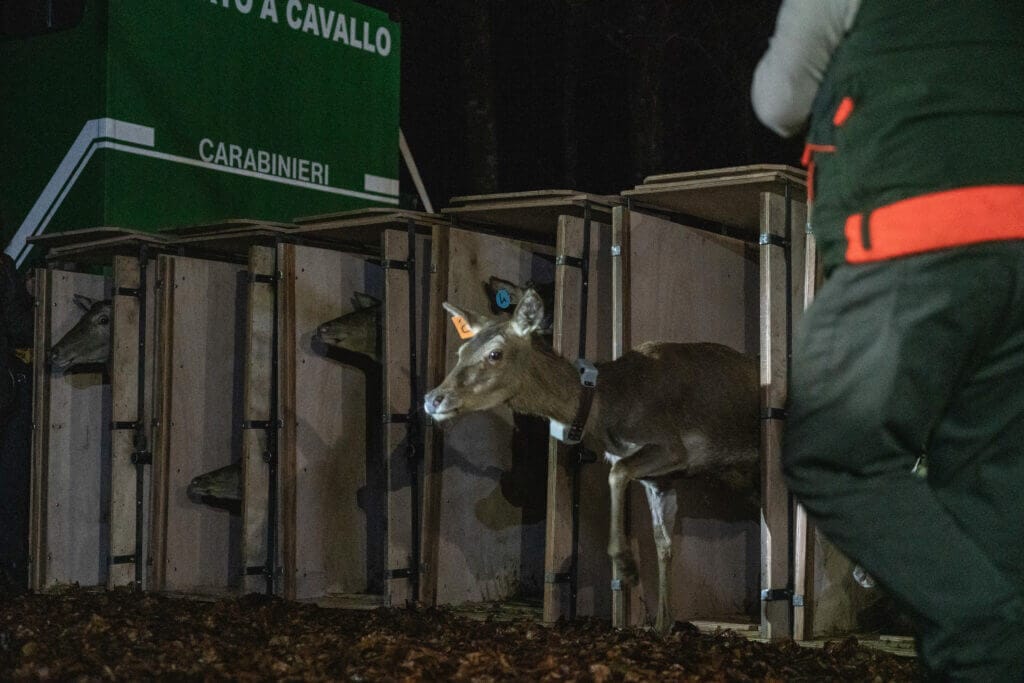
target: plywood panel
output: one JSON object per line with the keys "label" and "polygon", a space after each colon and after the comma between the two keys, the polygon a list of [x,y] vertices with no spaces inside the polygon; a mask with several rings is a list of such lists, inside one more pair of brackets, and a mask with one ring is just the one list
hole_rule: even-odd
{"label": "plywood panel", "polygon": [[[540,595],[543,579],[544,488],[547,430],[545,421],[513,416],[508,408],[464,415],[444,428],[444,447],[440,465],[442,478],[437,558],[437,602],[444,604],[503,599],[517,594]],[[549,282],[553,280],[551,261],[542,257],[542,247],[459,229],[450,229],[447,255],[448,283],[445,299],[461,307],[486,313],[490,308],[483,284],[493,275],[522,284],[528,281]],[[445,326],[445,369],[453,368],[460,341],[451,324]]]}
{"label": "plywood panel", "polygon": [[244,310],[244,288],[239,287],[241,270],[237,265],[191,258],[160,256],[159,265],[165,296],[161,298],[161,341],[158,351],[161,379],[158,383],[163,414],[154,455],[154,525],[160,529],[154,535],[154,582],[156,589],[202,593],[219,593],[236,587],[240,576],[238,525],[226,511],[195,503],[185,494],[189,482],[196,476],[227,465],[239,459],[240,386],[241,330],[239,326]]}
{"label": "plywood panel", "polygon": [[[378,464],[380,459],[369,455],[367,445],[367,388],[379,382],[379,376],[315,353],[310,341],[318,325],[351,310],[350,298],[355,291],[367,291],[367,262],[359,257],[330,250],[282,244],[279,259],[282,270],[281,342],[282,364],[282,417],[284,421],[281,457],[282,550],[285,597],[299,599],[334,594],[362,593],[374,586],[379,593],[379,577],[367,575],[372,557],[383,551],[383,538],[368,536],[368,515],[374,514],[372,506],[382,504],[382,492],[369,486],[375,477],[368,476],[367,463]],[[379,288],[368,293],[381,297]]]}
{"label": "plywood panel", "polygon": [[[755,356],[758,352],[758,264],[756,251],[746,243],[694,229],[634,210],[628,214],[629,297],[626,318],[629,344],[633,347],[646,341],[719,342]],[[672,609],[674,619],[747,619],[756,609],[758,581],[757,512],[751,501],[738,501],[735,494],[703,479],[680,479],[675,483],[680,510],[673,530]],[[630,623],[653,623],[657,597],[657,564],[647,500],[638,487],[632,486],[629,511],[631,540],[640,564],[640,584],[631,591]]]}
{"label": "plywood panel", "polygon": [[[32,479],[32,582],[35,589],[43,589],[62,584],[77,583],[84,586],[103,585],[107,578],[107,556],[109,552],[109,506],[110,444],[109,438],[110,394],[102,371],[73,371],[65,373],[36,373],[36,425]],[[40,272],[46,310],[37,317],[37,358],[46,358],[49,347],[63,336],[81,316],[82,311],[72,300],[76,293],[100,300],[109,294],[109,282],[105,277],[57,270]]]}

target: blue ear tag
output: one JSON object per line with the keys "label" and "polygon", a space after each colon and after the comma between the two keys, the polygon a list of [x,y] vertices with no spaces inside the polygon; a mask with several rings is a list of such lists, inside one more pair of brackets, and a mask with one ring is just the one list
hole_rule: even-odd
{"label": "blue ear tag", "polygon": [[495,295],[495,300],[498,307],[503,310],[508,309],[511,304],[511,296],[507,289],[499,289]]}

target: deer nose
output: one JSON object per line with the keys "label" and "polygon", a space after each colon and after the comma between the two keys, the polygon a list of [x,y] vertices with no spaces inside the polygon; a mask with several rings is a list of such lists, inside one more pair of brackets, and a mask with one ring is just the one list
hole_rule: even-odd
{"label": "deer nose", "polygon": [[425,409],[428,414],[432,414],[436,413],[438,408],[444,403],[444,396],[439,392],[434,391],[429,393],[425,398]]}

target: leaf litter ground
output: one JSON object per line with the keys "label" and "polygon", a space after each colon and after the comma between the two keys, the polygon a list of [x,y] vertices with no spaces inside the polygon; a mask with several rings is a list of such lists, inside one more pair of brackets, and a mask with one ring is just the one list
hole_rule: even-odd
{"label": "leaf litter ground", "polygon": [[160,678],[199,680],[490,681],[864,681],[915,681],[922,677],[915,660],[867,649],[851,638],[829,642],[821,649],[804,648],[791,642],[758,643],[729,632],[704,634],[684,623],[666,638],[641,630],[613,630],[606,621],[587,619],[546,627],[528,619],[478,621],[445,609],[380,609],[369,611],[329,609],[256,595],[206,602],[124,590],[100,592],[72,589],[61,593],[0,596],[0,680],[134,680]]}

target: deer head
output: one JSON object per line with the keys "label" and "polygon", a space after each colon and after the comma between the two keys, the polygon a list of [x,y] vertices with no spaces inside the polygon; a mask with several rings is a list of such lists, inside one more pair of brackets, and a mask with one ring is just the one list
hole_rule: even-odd
{"label": "deer head", "polygon": [[354,310],[320,325],[315,334],[316,339],[326,344],[369,357],[375,361],[380,362],[380,354],[378,342],[380,325],[381,301],[367,294],[355,293],[352,299]]}
{"label": "deer head", "polygon": [[535,333],[540,330],[544,316],[544,307],[540,297],[533,289],[525,291],[511,318],[496,319],[461,309],[447,302],[442,305],[449,313],[462,319],[472,336],[459,348],[457,363],[442,383],[425,396],[424,409],[434,420],[443,421],[465,412],[486,410],[509,402],[515,408],[524,392],[531,386],[538,355],[546,355],[558,360],[551,352],[543,350],[543,343]]}
{"label": "deer head", "polygon": [[112,302],[108,300],[95,300],[77,293],[74,297],[75,304],[85,312],[76,323],[51,349],[49,357],[53,369],[64,371],[74,366],[106,363],[110,355],[111,343],[111,324]]}

